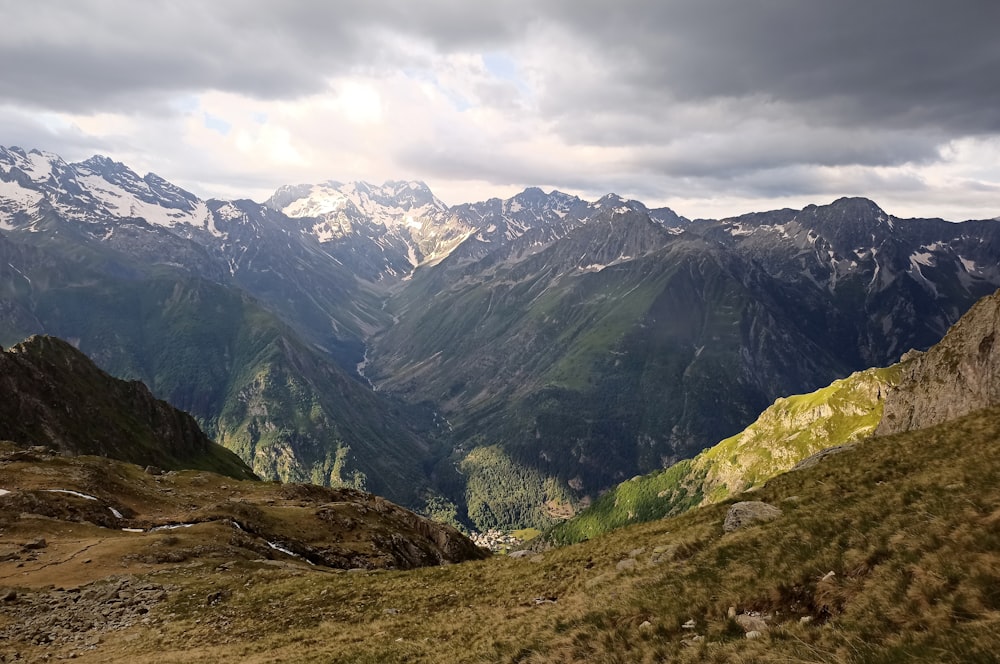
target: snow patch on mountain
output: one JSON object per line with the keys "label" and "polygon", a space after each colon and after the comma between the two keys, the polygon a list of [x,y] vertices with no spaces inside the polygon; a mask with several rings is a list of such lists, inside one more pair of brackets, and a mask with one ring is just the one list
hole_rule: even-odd
{"label": "snow patch on mountain", "polygon": [[164,206],[155,202],[146,201],[116,185],[109,182],[99,175],[92,174],[78,177],[77,181],[86,188],[104,207],[107,212],[116,217],[132,217],[141,218],[150,224],[171,228],[179,224],[185,224],[208,230],[216,235],[222,235],[211,222],[211,216],[205,203],[200,201],[189,211]]}
{"label": "snow patch on mountain", "polygon": [[980,272],[982,268],[977,265],[975,261],[967,259],[959,255],[959,260],[965,271],[971,274],[974,273]]}
{"label": "snow patch on mountain", "polygon": [[307,217],[317,217],[335,213],[342,209],[349,198],[343,193],[324,184],[316,186],[309,196],[296,200],[281,210],[288,216],[294,218]]}
{"label": "snow patch on mountain", "polygon": [[0,180],[0,200],[10,203],[19,208],[35,207],[43,197],[42,193],[38,191],[24,188],[15,181],[9,182]]}

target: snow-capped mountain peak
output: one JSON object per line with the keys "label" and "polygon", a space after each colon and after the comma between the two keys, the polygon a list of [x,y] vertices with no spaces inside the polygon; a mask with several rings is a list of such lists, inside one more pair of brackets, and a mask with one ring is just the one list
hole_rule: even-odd
{"label": "snow-capped mountain peak", "polygon": [[151,173],[142,177],[123,164],[101,155],[96,155],[80,162],[68,164],[59,156],[37,150],[25,151],[18,147],[0,148],[0,227],[15,228],[15,212],[19,226],[30,227],[43,205],[50,207],[67,219],[88,223],[102,223],[124,219],[142,219],[150,224],[169,227],[188,226],[218,234],[206,204],[196,196]]}

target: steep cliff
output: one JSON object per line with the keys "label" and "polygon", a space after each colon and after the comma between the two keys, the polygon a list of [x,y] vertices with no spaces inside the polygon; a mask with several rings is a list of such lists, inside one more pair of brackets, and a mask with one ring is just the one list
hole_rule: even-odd
{"label": "steep cliff", "polygon": [[1000,324],[1000,291],[982,299],[950,329],[942,341],[924,353],[909,353],[903,359],[899,384],[887,394],[882,421],[876,429],[876,435],[886,435],[930,427],[1000,403],[1000,346],[995,342]]}

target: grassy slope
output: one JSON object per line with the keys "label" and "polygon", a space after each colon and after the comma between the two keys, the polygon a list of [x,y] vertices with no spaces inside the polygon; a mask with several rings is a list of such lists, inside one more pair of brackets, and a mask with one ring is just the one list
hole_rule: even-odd
{"label": "grassy slope", "polygon": [[697,505],[718,502],[738,492],[759,486],[772,477],[792,467],[799,461],[825,448],[857,441],[872,433],[881,419],[884,393],[887,386],[897,383],[900,372],[899,364],[888,368],[859,372],[812,393],[779,399],[745,430],[704,451],[692,460],[684,460],[664,470],[627,481],[615,487],[574,518],[555,527],[550,535],[553,541],[564,543],[576,542],[628,524],[642,522],[685,511]]}
{"label": "grassy slope", "polygon": [[[80,652],[79,661],[218,662],[655,662],[992,662],[1000,644],[1000,410],[994,408],[930,430],[871,440],[808,469],[778,476],[753,496],[781,507],[784,514],[770,523],[723,535],[722,522],[728,504],[711,505],[674,518],[634,526],[527,560],[503,558],[440,568],[365,575],[325,575],[302,568],[256,572],[238,567],[222,574],[211,561],[158,575],[157,582],[176,584],[165,609],[152,615],[149,624],[105,636],[97,650]],[[774,614],[774,627],[761,639],[749,641],[726,615],[729,607]],[[225,601],[206,607],[205,596],[219,591],[232,593]],[[681,642],[696,633],[706,640],[687,647]],[[681,628],[688,619],[696,622],[694,631]]]}

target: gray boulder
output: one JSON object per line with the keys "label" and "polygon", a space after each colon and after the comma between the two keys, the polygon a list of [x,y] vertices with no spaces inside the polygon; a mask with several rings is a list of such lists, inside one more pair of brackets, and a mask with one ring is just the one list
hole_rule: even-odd
{"label": "gray boulder", "polygon": [[725,518],[723,529],[727,533],[749,525],[771,521],[781,515],[782,511],[777,507],[761,501],[742,501],[731,506]]}

